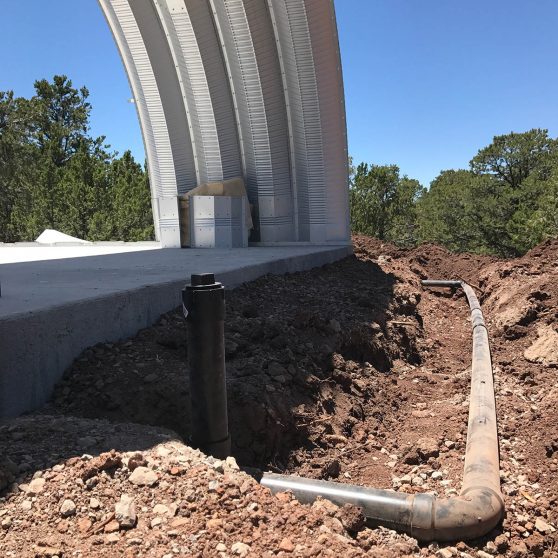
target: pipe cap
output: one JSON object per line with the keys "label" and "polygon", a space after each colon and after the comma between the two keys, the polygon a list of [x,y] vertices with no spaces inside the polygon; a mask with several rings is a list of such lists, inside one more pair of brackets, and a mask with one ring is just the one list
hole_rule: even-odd
{"label": "pipe cap", "polygon": [[205,286],[215,284],[215,277],[213,273],[204,273],[200,274],[191,274],[191,286]]}

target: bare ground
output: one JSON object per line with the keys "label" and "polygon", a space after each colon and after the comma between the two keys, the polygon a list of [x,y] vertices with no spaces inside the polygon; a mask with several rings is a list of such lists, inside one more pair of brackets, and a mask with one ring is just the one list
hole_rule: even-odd
{"label": "bare ground", "polygon": [[[558,242],[547,242],[520,259],[506,261],[466,254],[456,255],[429,244],[407,252],[369,238],[355,236],[355,256],[317,270],[280,277],[265,277],[227,293],[227,363],[230,423],[235,461],[217,462],[188,447],[188,380],[184,320],[178,311],[163,316],[156,325],[129,340],[89,348],[74,363],[43,410],[0,426],[0,487],[0,556],[117,556],[169,558],[176,556],[361,556],[558,556],[558,327]],[[471,338],[466,301],[461,294],[421,289],[420,278],[465,279],[478,289],[491,336],[499,424],[502,486],[508,512],[503,524],[482,540],[429,546],[388,530],[365,527],[357,509],[340,509],[322,500],[311,506],[300,505],[287,494],[273,496],[237,465],[252,474],[264,469],[409,492],[434,491],[443,496],[460,491],[467,423]]]}

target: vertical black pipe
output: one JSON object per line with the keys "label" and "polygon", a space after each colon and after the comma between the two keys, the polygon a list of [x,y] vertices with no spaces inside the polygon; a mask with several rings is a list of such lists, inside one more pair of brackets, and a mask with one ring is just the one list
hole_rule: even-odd
{"label": "vertical black pipe", "polygon": [[222,459],[230,454],[230,438],[228,428],[224,335],[225,300],[223,284],[215,282],[214,274],[192,274],[190,284],[183,289],[182,294],[187,323],[187,341],[190,372],[191,444],[207,454]]}

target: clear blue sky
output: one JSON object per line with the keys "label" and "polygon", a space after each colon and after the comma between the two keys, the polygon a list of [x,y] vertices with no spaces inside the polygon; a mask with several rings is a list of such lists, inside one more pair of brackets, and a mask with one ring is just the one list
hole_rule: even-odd
{"label": "clear blue sky", "polygon": [[[466,167],[470,158],[496,134],[545,126],[554,137],[558,135],[558,70],[555,63],[558,52],[558,0],[336,0],[336,4],[345,80],[349,149],[356,162],[397,163],[403,172],[427,185],[441,169]],[[0,90],[13,89],[18,95],[31,96],[35,79],[61,73],[67,74],[76,86],[85,84],[91,92],[93,134],[106,136],[109,143],[120,152],[128,148],[143,161],[143,148],[134,105],[127,103],[131,95],[119,56],[96,0],[28,0],[24,2],[0,0],[3,24],[0,40]]]}

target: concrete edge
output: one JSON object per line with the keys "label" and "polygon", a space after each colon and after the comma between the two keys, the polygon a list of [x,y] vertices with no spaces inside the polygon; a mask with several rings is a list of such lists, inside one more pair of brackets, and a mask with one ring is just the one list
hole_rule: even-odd
{"label": "concrete edge", "polygon": [[[172,281],[141,287],[49,308],[43,311],[13,315],[0,321],[0,418],[11,417],[36,409],[46,402],[54,387],[68,367],[83,350],[100,342],[112,342],[133,336],[141,329],[151,326],[163,314],[179,306],[181,290],[188,278],[178,281]],[[227,288],[233,288],[267,274],[282,274],[302,271],[332,263],[352,254],[352,246],[346,246],[309,254],[302,254],[214,274],[217,280],[222,282]]]}

